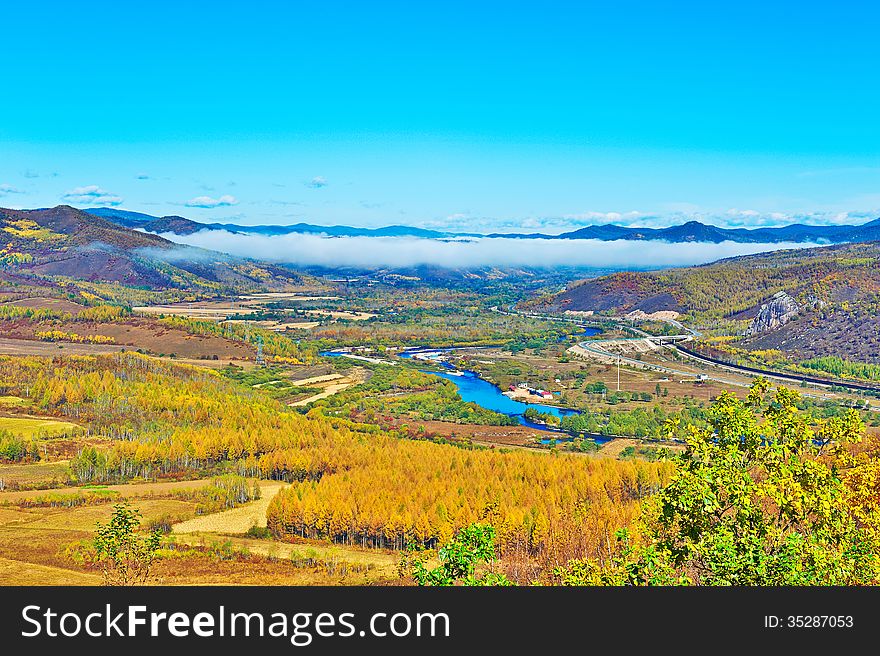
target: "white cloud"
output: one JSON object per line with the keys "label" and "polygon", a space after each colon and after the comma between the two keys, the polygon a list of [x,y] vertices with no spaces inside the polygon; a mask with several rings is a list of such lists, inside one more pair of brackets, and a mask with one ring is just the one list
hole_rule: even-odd
{"label": "white cloud", "polygon": [[316,189],[322,188],[327,186],[328,184],[327,180],[322,176],[316,176],[310,181],[305,185],[307,186]]}
{"label": "white cloud", "polygon": [[480,216],[467,212],[458,212],[419,224],[422,226],[449,231],[488,234],[525,233],[559,234],[577,229],[589,224],[597,224],[616,223],[625,226],[635,221],[641,224],[652,218],[635,211],[628,212],[587,212],[557,216],[531,216],[515,218],[503,218]]}
{"label": "white cloud", "polygon": [[78,187],[67,192],[60,198],[65,202],[81,205],[104,206],[117,206],[123,203],[123,199],[116,194],[107,191],[95,185]]}
{"label": "white cloud", "polygon": [[247,257],[302,266],[353,267],[408,267],[420,265],[433,265],[452,268],[469,268],[487,266],[642,268],[700,264],[727,257],[790,248],[804,248],[815,244],[744,244],[725,242],[719,244],[628,241],[567,240],[488,238],[464,240],[439,240],[397,237],[351,237],[329,238],[311,234],[293,234],[273,237],[204,230],[190,235],[180,236],[169,233],[161,236],[176,242]]}
{"label": "white cloud", "polygon": [[235,205],[239,202],[233,195],[223,195],[218,198],[214,198],[207,196],[200,196],[190,200],[185,203],[185,207],[204,208],[208,209],[220,207],[227,207]]}
{"label": "white cloud", "polygon": [[742,217],[756,217],[760,216],[760,213],[754,210],[740,210],[736,208],[731,208],[725,213],[729,216]]}
{"label": "white cloud", "polygon": [[23,190],[16,188],[11,185],[7,184],[0,184],[0,197],[3,197],[14,194],[21,194],[25,193]]}
{"label": "white cloud", "polygon": [[643,215],[639,211],[631,211],[623,213],[613,211],[609,212],[604,212],[588,211],[584,213],[563,215],[562,218],[577,222],[620,223],[627,223],[637,219]]}

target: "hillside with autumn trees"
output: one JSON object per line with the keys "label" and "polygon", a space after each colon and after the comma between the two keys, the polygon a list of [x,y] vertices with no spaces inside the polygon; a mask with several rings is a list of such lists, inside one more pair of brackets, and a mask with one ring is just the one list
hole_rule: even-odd
{"label": "hillside with autumn trees", "polygon": [[128,353],[98,357],[32,358],[0,358],[1,394],[29,396],[41,412],[84,424],[90,444],[73,455],[69,467],[77,483],[105,484],[136,480],[170,480],[230,473],[291,483],[269,504],[268,527],[280,538],[306,537],[346,545],[399,549],[415,543],[431,548],[450,538],[461,526],[489,518],[497,528],[501,552],[531,575],[576,557],[605,558],[612,527],[630,522],[637,514],[640,500],[658,490],[667,480],[669,469],[664,464],[536,453],[465,449],[451,445],[408,439],[393,431],[322,414],[319,408],[304,415],[253,388],[242,386],[211,370]]}
{"label": "hillside with autumn trees", "polygon": [[141,288],[155,291],[179,290],[202,295],[284,288],[301,282],[301,277],[287,269],[215,252],[175,244],[159,236],[128,228],[66,205],[47,209],[27,210],[0,209],[0,281],[22,285],[47,285],[74,290],[94,291],[94,284]]}
{"label": "hillside with autumn trees", "polygon": [[520,304],[523,309],[546,312],[587,311],[620,316],[639,311],[649,314],[660,311],[678,313],[680,320],[693,327],[716,334],[743,336],[763,306],[771,302],[775,294],[786,293],[798,307],[797,317],[783,325],[753,332],[741,345],[749,350],[774,349],[788,352],[794,360],[834,355],[852,361],[880,362],[880,323],[877,318],[880,307],[880,242],[863,243],[781,251],[731,258],[704,265],[647,272],[629,271],[572,283],[561,293],[531,299]]}

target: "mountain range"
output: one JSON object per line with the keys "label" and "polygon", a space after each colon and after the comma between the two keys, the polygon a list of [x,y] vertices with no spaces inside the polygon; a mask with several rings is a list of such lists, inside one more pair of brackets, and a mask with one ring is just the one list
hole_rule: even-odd
{"label": "mountain range", "polygon": [[[95,289],[95,285],[120,285],[184,295],[188,292],[211,295],[246,293],[259,289],[281,290],[306,284],[315,277],[335,279],[348,277],[382,281],[397,285],[426,284],[476,286],[513,279],[522,287],[555,286],[588,273],[583,267],[573,271],[563,266],[550,271],[517,267],[501,269],[491,266],[451,268],[429,265],[406,267],[383,267],[367,270],[348,266],[292,268],[173,242],[160,235],[172,233],[183,235],[205,229],[227,229],[239,226],[212,228],[179,216],[158,217],[133,212],[114,210],[92,213],[63,205],[53,208],[29,210],[0,209],[0,293],[11,286],[56,285]],[[339,228],[337,234],[434,236],[431,232],[401,226],[375,230]],[[316,232],[326,230],[318,226],[305,226]]]}
{"label": "mountain range", "polygon": [[282,287],[302,281],[297,274],[284,268],[198,248],[176,244],[157,235],[137,230],[65,205],[54,208],[35,210],[14,210],[0,208],[0,283],[31,284],[27,281],[43,280],[120,284],[154,290],[176,289],[185,290],[198,289],[219,292]]}
{"label": "mountain range", "polygon": [[[740,346],[767,352],[790,352],[804,358],[833,354],[856,362],[880,362],[880,240],[777,251],[726,259],[703,265],[652,271],[625,271],[568,283],[563,291],[539,295],[522,302],[522,309],[557,312],[574,311],[613,314],[674,312],[699,330],[725,329],[725,334],[741,334]],[[311,275],[345,275],[345,269],[305,272],[176,243],[150,232],[213,229],[182,217],[155,217],[115,210],[111,220],[66,205],[49,209],[31,210],[0,209],[0,293],[23,293],[47,285],[60,294],[113,298],[120,285],[147,294],[157,291],[179,300],[263,290],[282,290],[309,281]],[[487,284],[515,282],[518,289],[558,290],[578,272],[556,270],[540,275],[525,269],[502,271],[490,268],[453,270],[418,266],[408,279],[404,270],[375,271],[371,277],[403,282],[411,280],[450,285],[472,283],[484,290]],[[864,225],[826,227],[823,233],[837,239],[867,237],[878,230],[878,220]],[[718,238],[720,229],[705,225],[702,232],[687,224],[661,231],[681,239],[694,234],[704,239]],[[816,239],[815,226],[788,226],[769,233],[790,240],[804,234]],[[754,319],[761,314],[772,315],[764,328],[755,329]],[[603,226],[606,238],[620,234],[618,226]],[[733,232],[764,235],[769,229]],[[772,313],[783,298],[784,313]]]}
{"label": "mountain range", "polygon": [[411,237],[431,239],[448,239],[466,237],[557,240],[562,239],[614,241],[618,240],[714,243],[728,242],[745,243],[850,243],[880,240],[880,218],[858,225],[815,225],[797,224],[768,228],[724,228],[695,221],[663,228],[636,228],[611,224],[593,225],[556,235],[540,233],[488,233],[448,232],[397,225],[375,228],[364,228],[345,226],[323,226],[305,223],[289,225],[269,225],[249,226],[231,223],[202,223],[178,216],[157,217],[145,214],[112,208],[95,208],[84,211],[125,227],[158,234],[168,233],[186,235],[205,230],[222,230],[242,234],[280,235],[300,233],[332,236]]}
{"label": "mountain range", "polygon": [[125,227],[158,234],[171,233],[178,235],[187,235],[204,230],[222,230],[239,234],[256,234],[272,236],[297,233],[312,234],[322,234],[335,237],[347,236],[394,237],[407,236],[434,239],[462,236],[479,236],[477,235],[463,235],[424,229],[416,227],[395,225],[372,229],[344,226],[322,226],[303,223],[288,225],[266,225],[250,226],[227,223],[202,223],[178,216],[157,217],[145,214],[112,208],[93,208],[85,211]]}

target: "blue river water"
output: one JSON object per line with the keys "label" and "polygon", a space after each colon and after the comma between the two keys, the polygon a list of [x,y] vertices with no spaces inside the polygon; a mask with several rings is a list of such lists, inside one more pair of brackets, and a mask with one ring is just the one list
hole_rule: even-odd
{"label": "blue river water", "polygon": [[[463,400],[467,402],[472,402],[484,408],[517,418],[520,424],[536,429],[556,433],[560,432],[544,425],[530,421],[524,417],[525,410],[532,408],[540,412],[562,418],[569,415],[578,414],[577,410],[561,408],[542,404],[530,404],[514,400],[503,394],[501,389],[470,371],[459,371],[446,361],[430,358],[434,363],[444,367],[450,371],[424,371],[455,383]],[[432,355],[440,355],[455,350],[447,348],[414,348],[403,351],[398,354],[401,358],[412,358],[415,354]],[[594,328],[584,327],[581,332],[575,334],[576,337],[589,336],[597,334],[602,331]],[[336,356],[343,355],[339,352],[327,351],[320,355]],[[600,436],[593,436],[598,441],[606,441]],[[561,440],[572,439],[560,436]]]}
{"label": "blue river water", "polygon": [[[459,393],[464,401],[473,403],[487,409],[514,417],[524,426],[544,431],[559,433],[563,433],[540,423],[532,422],[524,416],[525,411],[531,408],[543,413],[562,418],[569,415],[578,414],[578,411],[541,404],[530,404],[514,400],[503,394],[497,386],[479,377],[475,372],[465,371],[461,372],[426,372],[451,381],[457,386]],[[567,440],[572,438],[568,437],[561,437],[556,439]]]}
{"label": "blue river water", "polygon": [[508,415],[518,417],[522,423],[533,425],[523,417],[524,412],[529,408],[561,418],[568,415],[577,414],[577,411],[541,404],[530,404],[514,400],[503,394],[499,388],[470,371],[462,372],[426,372],[449,380],[455,383],[463,400],[468,402],[472,402],[484,408]]}

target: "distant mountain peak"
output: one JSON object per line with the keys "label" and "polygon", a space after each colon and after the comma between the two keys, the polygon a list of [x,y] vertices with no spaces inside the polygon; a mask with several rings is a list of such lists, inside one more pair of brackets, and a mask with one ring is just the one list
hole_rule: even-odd
{"label": "distant mountain peak", "polygon": [[325,226],[310,224],[248,226],[228,223],[202,223],[178,216],[157,217],[115,208],[98,208],[85,211],[129,228],[135,228],[152,233],[186,235],[205,230],[223,230],[236,233],[272,236],[291,234],[313,234],[334,237],[412,237],[430,239],[473,237],[517,239],[590,239],[604,241],[624,240],[711,243],[728,241],[740,243],[850,243],[880,240],[880,218],[858,225],[830,225],[826,226],[797,224],[768,228],[724,228],[694,220],[662,228],[630,227],[613,224],[594,224],[557,235],[538,233],[496,233],[484,234],[447,232],[402,225],[392,225],[376,228],[341,226]]}

